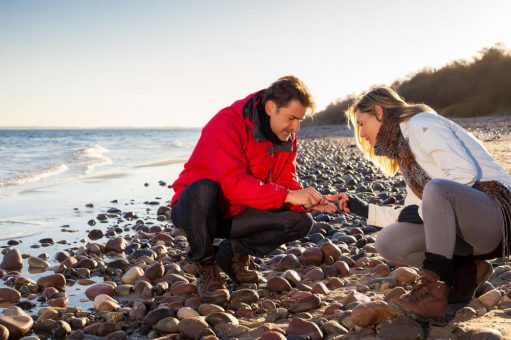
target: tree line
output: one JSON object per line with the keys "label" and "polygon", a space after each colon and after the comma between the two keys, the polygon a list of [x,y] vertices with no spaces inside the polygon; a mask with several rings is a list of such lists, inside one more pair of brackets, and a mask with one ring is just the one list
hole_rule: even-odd
{"label": "tree line", "polygon": [[[396,90],[406,101],[416,103],[426,103],[442,115],[452,117],[465,117],[495,115],[511,115],[511,51],[498,44],[489,48],[484,48],[472,61],[460,60],[454,61],[439,69],[425,68],[416,73],[408,79],[394,82],[390,86]],[[346,122],[344,112],[351,104],[355,98],[354,94],[330,103],[323,111],[317,112],[312,120],[306,120],[305,125],[341,124]]]}

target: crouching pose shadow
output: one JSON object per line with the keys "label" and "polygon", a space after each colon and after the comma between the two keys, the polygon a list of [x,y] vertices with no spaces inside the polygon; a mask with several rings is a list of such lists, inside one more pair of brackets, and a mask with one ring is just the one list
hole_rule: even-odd
{"label": "crouching pose shadow", "polygon": [[356,100],[346,113],[348,120],[353,124],[357,144],[364,154],[386,174],[393,175],[399,170],[405,179],[407,195],[404,208],[398,209],[368,204],[356,196],[338,194],[340,208],[367,218],[368,224],[384,227],[377,235],[376,250],[391,262],[423,267],[423,275],[411,292],[397,300],[396,304],[409,315],[423,322],[443,324],[448,302],[467,302],[472,298],[477,287],[488,279],[492,272],[491,264],[484,260],[509,255],[511,214],[511,178],[474,136],[452,121],[437,114],[428,105],[407,103],[391,88],[379,87],[371,90]]}

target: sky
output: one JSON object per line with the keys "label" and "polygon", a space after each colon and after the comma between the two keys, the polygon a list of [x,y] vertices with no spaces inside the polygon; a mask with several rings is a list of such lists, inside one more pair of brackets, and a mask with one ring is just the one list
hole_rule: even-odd
{"label": "sky", "polygon": [[439,68],[453,60],[474,58],[482,48],[500,43],[511,49],[511,0],[387,0],[332,1],[289,0],[227,1],[219,0],[161,1],[101,0],[76,1],[0,0],[0,127],[200,127],[222,108],[251,93],[266,87],[281,76],[292,74],[302,79],[313,93],[319,110],[335,100],[354,93],[360,93],[375,84],[390,84],[397,79],[402,79],[426,67]]}

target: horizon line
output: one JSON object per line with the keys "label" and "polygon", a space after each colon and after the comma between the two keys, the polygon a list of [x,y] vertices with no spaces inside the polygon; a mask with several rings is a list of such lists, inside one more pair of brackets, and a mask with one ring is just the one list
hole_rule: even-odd
{"label": "horizon line", "polygon": [[161,127],[151,126],[136,127],[130,126],[99,126],[91,127],[69,126],[0,126],[0,130],[90,130],[97,129],[95,130],[104,129],[102,130],[109,129],[162,129],[194,129],[201,128],[201,126],[165,126]]}

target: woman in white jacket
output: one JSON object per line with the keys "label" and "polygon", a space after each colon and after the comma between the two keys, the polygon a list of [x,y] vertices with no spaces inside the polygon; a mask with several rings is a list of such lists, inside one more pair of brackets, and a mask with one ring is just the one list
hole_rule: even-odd
{"label": "woman in white jacket", "polygon": [[340,202],[341,208],[367,218],[368,224],[384,227],[377,235],[376,250],[390,261],[395,263],[422,266],[424,273],[415,288],[396,302],[399,307],[412,316],[424,322],[443,323],[449,294],[452,302],[468,301],[472,298],[477,285],[485,281],[491,273],[491,264],[477,258],[494,258],[503,254],[509,255],[509,233],[511,217],[511,178],[502,167],[498,165],[486,149],[474,136],[452,121],[436,114],[431,108],[423,104],[409,104],[390,88],[381,87],[373,89],[355,101],[346,114],[354,128],[357,144],[364,154],[370,159],[387,175],[393,175],[399,170],[405,179],[407,194],[403,210],[367,204],[356,196],[343,197]]}

